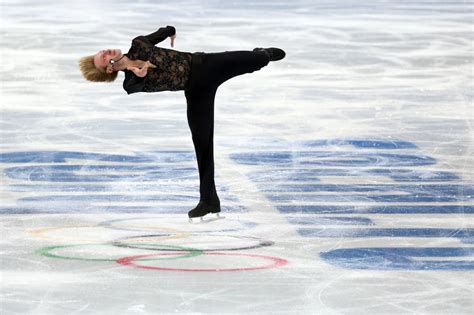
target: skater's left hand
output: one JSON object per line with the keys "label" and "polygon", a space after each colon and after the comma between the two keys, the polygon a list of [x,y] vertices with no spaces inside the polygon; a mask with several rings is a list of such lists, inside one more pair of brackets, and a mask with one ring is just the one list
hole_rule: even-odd
{"label": "skater's left hand", "polygon": [[176,33],[174,36],[173,34],[170,38],[170,43],[171,47],[174,47],[174,41],[176,37]]}

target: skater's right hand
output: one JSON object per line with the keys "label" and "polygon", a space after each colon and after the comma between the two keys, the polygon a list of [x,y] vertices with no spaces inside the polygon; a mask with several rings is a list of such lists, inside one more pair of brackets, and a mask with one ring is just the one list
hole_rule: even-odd
{"label": "skater's right hand", "polygon": [[127,70],[129,70],[133,72],[136,76],[141,77],[145,77],[147,74],[148,68],[156,68],[156,66],[151,63],[148,60],[142,67],[142,68],[131,66],[127,67]]}
{"label": "skater's right hand", "polygon": [[145,77],[147,73],[147,67],[145,66],[141,68],[136,67],[132,66],[130,66],[126,69],[132,71],[136,76],[141,77]]}
{"label": "skater's right hand", "polygon": [[170,46],[173,47],[174,47],[174,41],[176,37],[176,33],[175,35],[170,36]]}

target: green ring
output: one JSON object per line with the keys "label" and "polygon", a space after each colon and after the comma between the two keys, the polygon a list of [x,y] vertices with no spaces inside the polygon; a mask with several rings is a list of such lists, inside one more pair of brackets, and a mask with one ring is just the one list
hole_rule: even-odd
{"label": "green ring", "polygon": [[[57,249],[72,247],[83,246],[114,245],[111,243],[102,243],[98,244],[78,244],[55,246],[50,246],[41,248],[36,250],[35,253],[47,257],[52,258],[73,260],[92,261],[101,261],[114,262],[118,259],[85,258],[73,257],[59,255],[50,253],[50,251]],[[176,249],[182,251],[189,251],[189,253],[185,255],[175,257],[171,257],[150,259],[142,259],[145,260],[173,260],[177,259],[186,258],[202,255],[203,251],[195,249],[178,246],[157,244],[145,244],[143,245],[151,246],[164,247]]]}

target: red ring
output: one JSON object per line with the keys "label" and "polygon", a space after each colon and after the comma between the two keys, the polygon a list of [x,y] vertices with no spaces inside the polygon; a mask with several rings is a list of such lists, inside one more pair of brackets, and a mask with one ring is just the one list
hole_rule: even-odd
{"label": "red ring", "polygon": [[203,255],[210,255],[233,256],[240,256],[255,257],[273,261],[273,263],[268,265],[259,267],[243,268],[228,268],[220,269],[222,268],[212,269],[197,269],[177,268],[173,268],[155,267],[138,265],[132,262],[137,259],[158,256],[173,255],[170,253],[152,254],[131,256],[118,259],[116,262],[122,265],[129,266],[136,268],[154,270],[170,271],[189,272],[226,272],[249,271],[254,270],[269,269],[279,267],[286,265],[288,261],[284,259],[276,257],[260,255],[252,254],[227,253],[211,252],[204,252]]}

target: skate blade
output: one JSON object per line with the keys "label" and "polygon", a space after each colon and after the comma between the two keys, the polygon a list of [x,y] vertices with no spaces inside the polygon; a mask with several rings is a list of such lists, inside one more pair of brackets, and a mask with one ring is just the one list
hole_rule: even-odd
{"label": "skate blade", "polygon": [[223,219],[225,219],[225,217],[220,215],[218,212],[215,217],[209,217],[205,218],[203,215],[203,217],[199,217],[189,218],[189,223],[194,224],[198,224],[207,223]]}

